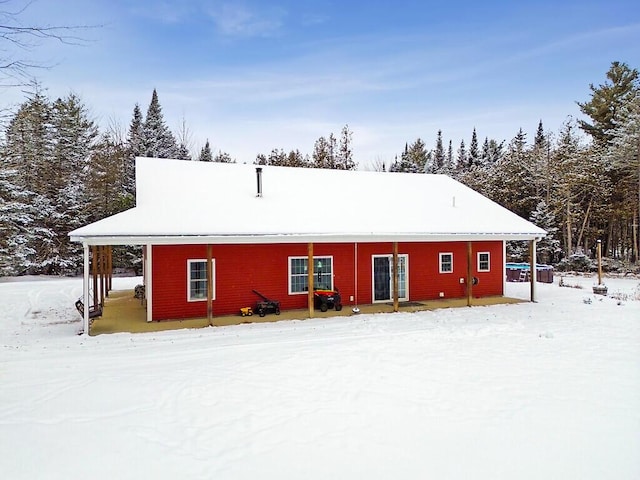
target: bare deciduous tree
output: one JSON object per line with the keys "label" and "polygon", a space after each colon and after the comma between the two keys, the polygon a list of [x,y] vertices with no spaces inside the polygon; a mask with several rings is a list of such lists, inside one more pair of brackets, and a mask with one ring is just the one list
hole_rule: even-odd
{"label": "bare deciduous tree", "polygon": [[81,45],[86,44],[87,40],[79,36],[79,32],[99,27],[95,25],[25,25],[20,19],[28,9],[33,6],[34,0],[25,1],[7,0],[0,0],[0,86],[7,87],[24,85],[32,81],[33,77],[31,73],[34,69],[51,67],[30,59],[30,52],[46,41],[54,41],[69,45]]}

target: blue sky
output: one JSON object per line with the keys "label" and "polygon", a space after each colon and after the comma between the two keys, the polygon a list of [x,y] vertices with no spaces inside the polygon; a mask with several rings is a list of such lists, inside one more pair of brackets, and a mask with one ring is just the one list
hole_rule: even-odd
{"label": "blue sky", "polygon": [[[618,60],[640,69],[640,6],[637,1],[541,1],[537,2],[459,1],[258,1],[210,1],[36,0],[20,17],[25,24],[104,25],[81,33],[87,41],[82,47],[46,42],[28,55],[53,67],[36,73],[52,98],[74,92],[81,96],[100,125],[117,123],[127,128],[136,101],[145,113],[153,88],[157,89],[167,124],[177,132],[184,120],[191,135],[191,151],[198,151],[208,138],[213,148],[225,151],[241,162],[253,162],[257,153],[267,153],[274,147],[311,153],[316,138],[339,132],[346,123],[352,129],[355,159],[363,168],[375,161],[389,162],[409,143],[420,137],[432,149],[439,128],[456,149],[463,138],[468,145],[474,126],[480,139],[510,140],[521,126],[531,139],[541,118],[547,131],[557,131],[568,116],[580,117],[575,102],[589,99],[589,83],[601,84],[612,61]],[[2,90],[3,105],[23,99],[19,89]]]}

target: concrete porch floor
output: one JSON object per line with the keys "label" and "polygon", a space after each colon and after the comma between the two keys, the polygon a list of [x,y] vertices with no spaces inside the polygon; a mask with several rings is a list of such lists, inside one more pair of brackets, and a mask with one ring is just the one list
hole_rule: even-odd
{"label": "concrete porch floor", "polygon": [[[256,314],[246,317],[240,315],[222,316],[213,316],[211,325],[206,318],[146,322],[146,311],[139,299],[134,298],[133,290],[110,291],[103,309],[103,316],[93,319],[89,331],[90,335],[125,332],[139,333],[188,328],[200,328],[210,326],[225,326],[246,323],[272,322],[286,320],[304,320],[308,318],[308,309],[282,311],[280,315],[271,314],[261,317]],[[444,308],[466,307],[467,303],[466,299],[441,299],[415,302],[400,302],[399,312],[411,312]],[[497,296],[493,297],[476,298],[472,299],[472,306],[479,306],[525,302],[526,300]],[[388,303],[379,303],[359,306],[360,314],[385,313],[393,313],[393,305]],[[314,318],[322,318],[357,315],[352,312],[352,306],[346,304],[341,311],[330,310],[326,312],[315,311]]]}

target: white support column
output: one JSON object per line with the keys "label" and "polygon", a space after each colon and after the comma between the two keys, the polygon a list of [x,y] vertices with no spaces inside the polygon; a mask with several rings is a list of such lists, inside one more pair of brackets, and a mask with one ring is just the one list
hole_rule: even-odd
{"label": "white support column", "polygon": [[88,335],[89,333],[89,273],[90,269],[89,258],[89,246],[85,241],[83,244],[83,301],[84,308],[83,311],[83,334]]}
{"label": "white support column", "polygon": [[531,302],[536,302],[537,266],[536,262],[537,252],[537,244],[536,239],[532,239],[530,247],[530,269],[531,291]]}
{"label": "white support column", "polygon": [[145,292],[147,315],[147,322],[151,322],[153,320],[152,311],[153,306],[152,281],[152,245],[148,244],[146,247],[146,263],[145,278],[146,276]]}

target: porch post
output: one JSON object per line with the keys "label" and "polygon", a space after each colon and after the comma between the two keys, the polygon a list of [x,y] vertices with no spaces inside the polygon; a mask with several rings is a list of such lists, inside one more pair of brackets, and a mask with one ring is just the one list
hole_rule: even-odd
{"label": "porch post", "polygon": [[213,290],[212,267],[212,247],[209,243],[207,246],[207,273],[206,271],[207,279],[207,319],[210,326],[212,325],[212,302]]}
{"label": "porch post", "polygon": [[537,268],[536,262],[537,250],[536,245],[537,243],[535,239],[530,241],[530,296],[531,302],[536,302],[536,294],[537,272]]}
{"label": "porch post", "polygon": [[112,246],[108,245],[110,246],[105,247],[107,248],[107,295],[108,297],[108,293],[112,290],[113,270]]}
{"label": "porch post", "polygon": [[90,270],[89,255],[89,246],[85,241],[83,244],[83,303],[84,307],[83,312],[83,334],[88,335],[89,333],[89,274]]}
{"label": "porch post", "polygon": [[146,280],[145,289],[146,307],[147,319],[146,317],[147,322],[152,322],[153,318],[152,311],[153,302],[152,289],[152,245],[148,244],[146,247],[147,256],[146,254],[146,270],[145,274]]}
{"label": "porch post", "polygon": [[314,318],[314,276],[313,243],[308,243],[308,302],[309,318]]}
{"label": "porch post", "polygon": [[393,283],[393,311],[398,313],[399,309],[399,304],[398,279],[398,242],[393,242],[393,263],[392,267]]}
{"label": "porch post", "polygon": [[103,246],[98,247],[99,252],[99,256],[100,262],[99,261],[100,284],[101,288],[100,291],[101,295],[100,302],[101,305],[104,305],[105,297],[107,296],[106,279],[106,248],[107,247]]}
{"label": "porch post", "polygon": [[467,306],[471,306],[472,304],[473,277],[473,270],[472,247],[472,242],[467,242],[467,302]]}
{"label": "porch post", "polygon": [[[93,287],[93,305],[96,306],[98,305],[98,264],[97,266],[98,258],[98,248],[96,245],[92,245],[91,250],[91,268]],[[89,304],[85,304],[87,309]]]}

